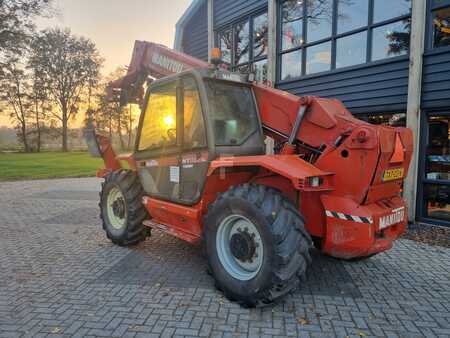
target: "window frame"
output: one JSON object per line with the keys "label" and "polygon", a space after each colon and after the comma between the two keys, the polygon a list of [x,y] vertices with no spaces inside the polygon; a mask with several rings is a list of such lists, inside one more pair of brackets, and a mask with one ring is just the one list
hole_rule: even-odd
{"label": "window frame", "polygon": [[426,37],[426,47],[425,54],[431,54],[443,52],[450,51],[450,45],[448,46],[437,47],[433,47],[433,13],[441,9],[450,8],[450,0],[444,1],[439,4],[435,4],[433,0],[427,0],[427,8],[426,31],[425,29]]}
{"label": "window frame", "polygon": [[[340,71],[344,69],[349,69],[372,63],[381,63],[400,58],[405,58],[409,54],[394,56],[374,61],[372,61],[373,31],[375,29],[393,23],[400,22],[407,19],[411,19],[411,10],[409,14],[395,17],[375,23],[373,22],[374,10],[374,0],[368,0],[368,19],[367,25],[342,33],[337,33],[338,15],[338,0],[330,0],[332,4],[332,29],[331,36],[326,38],[309,43],[307,41],[307,28],[308,24],[307,15],[307,1],[303,1],[302,33],[304,43],[300,46],[283,50],[281,45],[283,28],[282,7],[285,0],[279,2],[277,9],[277,74],[276,78],[278,83],[288,83],[306,77],[313,77],[318,75],[335,71]],[[343,67],[336,68],[336,48],[338,39],[367,31],[366,60],[364,63]],[[326,71],[318,73],[306,74],[307,48],[331,41],[331,62],[330,69]],[[285,80],[281,80],[282,62],[282,55],[301,49],[302,52],[301,76]]]}
{"label": "window frame", "polygon": [[[237,20],[232,21],[215,29],[215,45],[220,48],[220,37],[222,33],[228,30],[231,30],[232,40],[231,61],[229,65],[231,71],[236,71],[240,67],[247,66],[251,67],[254,63],[265,60],[268,62],[268,52],[264,55],[256,57],[254,55],[254,50],[255,46],[254,41],[254,24],[255,18],[265,14],[268,18],[268,8],[264,8],[241,17]],[[236,34],[236,26],[240,24],[245,24],[247,21],[249,25],[249,42],[251,47],[248,52],[248,61],[239,64],[235,64],[235,49],[237,45],[235,40]]]}
{"label": "window frame", "polygon": [[[197,150],[209,148],[208,122],[205,116],[205,103],[204,103],[200,85],[196,77],[190,74],[173,79],[167,80],[160,80],[160,82],[150,85],[147,89],[143,103],[143,108],[140,116],[135,143],[135,148],[136,160],[145,159],[155,157],[164,154],[164,157],[191,150],[197,151]],[[151,93],[160,88],[171,84],[175,84],[176,96],[176,142],[170,145],[148,148],[140,150],[139,146],[147,108],[150,101]],[[203,125],[205,129],[205,138],[206,144],[205,146],[191,147],[186,147],[184,140],[184,83],[186,79],[192,80],[195,84],[199,97],[202,113]],[[183,126],[183,128],[179,128],[178,126]]]}
{"label": "window frame", "polygon": [[417,181],[416,215],[416,218],[420,221],[426,223],[450,227],[450,222],[440,219],[428,217],[424,206],[425,198],[424,194],[425,192],[425,184],[432,184],[442,186],[450,186],[450,180],[430,179],[426,177],[426,161],[427,143],[429,132],[429,116],[448,116],[450,119],[450,111],[436,110],[432,110],[426,111],[421,115],[421,120],[419,154],[419,167]]}
{"label": "window frame", "polygon": [[[207,122],[205,118],[205,106],[203,102],[198,82],[194,76],[190,75],[187,75],[180,78],[182,85],[181,89],[182,93],[182,107],[181,107],[183,118],[182,123],[183,121],[183,133],[182,135],[183,139],[181,140],[183,153],[185,151],[190,151],[204,149],[208,148],[209,141],[208,138],[207,126]],[[193,82],[198,95],[198,98],[200,106],[202,118],[202,122],[204,131],[204,139],[205,145],[200,145],[193,147],[187,147],[185,137],[184,131],[185,125],[185,117],[184,115],[185,111],[184,106],[185,88],[185,84],[188,79]]]}

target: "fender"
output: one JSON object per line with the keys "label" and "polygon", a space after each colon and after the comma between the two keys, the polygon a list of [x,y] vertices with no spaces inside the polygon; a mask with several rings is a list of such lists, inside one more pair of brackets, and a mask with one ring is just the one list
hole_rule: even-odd
{"label": "fender", "polygon": [[[302,159],[297,155],[259,155],[257,156],[223,157],[211,162],[207,175],[210,176],[218,169],[222,168],[241,167],[260,167],[286,178],[290,180],[294,188],[300,191],[329,191],[333,190],[333,173],[323,171]],[[319,178],[319,185],[312,184],[312,178]]]}

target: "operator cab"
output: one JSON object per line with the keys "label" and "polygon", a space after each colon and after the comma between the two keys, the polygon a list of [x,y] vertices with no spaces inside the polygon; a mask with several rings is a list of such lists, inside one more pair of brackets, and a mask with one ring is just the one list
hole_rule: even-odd
{"label": "operator cab", "polygon": [[196,203],[200,198],[210,162],[221,156],[261,155],[265,153],[264,139],[255,98],[250,84],[241,80],[239,75],[216,69],[198,69],[181,73],[153,82],[148,88],[139,125],[136,145],[135,158],[139,165],[138,171],[146,194],[152,197],[190,205]]}

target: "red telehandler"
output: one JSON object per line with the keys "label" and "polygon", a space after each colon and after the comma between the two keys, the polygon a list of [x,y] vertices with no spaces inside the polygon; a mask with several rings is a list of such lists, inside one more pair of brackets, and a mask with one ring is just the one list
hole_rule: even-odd
{"label": "red telehandler", "polygon": [[[105,168],[98,171],[98,176],[103,178],[100,206],[104,230],[111,241],[122,246],[135,244],[145,239],[153,227],[191,243],[204,242],[209,269],[219,289],[230,299],[248,306],[267,304],[284,295],[297,286],[311,261],[310,250],[313,245],[324,254],[343,259],[363,259],[389,249],[404,231],[407,223],[406,205],[401,196],[403,180],[407,173],[413,150],[412,132],[408,129],[372,125],[357,119],[337,100],[309,96],[301,97],[252,82],[251,76],[229,72],[220,66],[220,52],[214,49],[212,65],[157,44],[137,41],[127,76],[110,84],[110,95],[120,97],[122,103],[139,102],[142,108],[134,153],[117,157],[108,139],[91,129],[85,131],[91,152],[104,157]],[[265,135],[275,139],[274,154],[266,154]],[[145,97],[143,87],[147,83]]]}

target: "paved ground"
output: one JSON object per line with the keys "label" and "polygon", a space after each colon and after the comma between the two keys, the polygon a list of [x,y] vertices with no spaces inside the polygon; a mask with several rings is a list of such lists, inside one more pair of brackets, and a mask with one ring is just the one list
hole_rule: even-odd
{"label": "paved ground", "polygon": [[450,337],[450,249],[432,247],[406,240],[399,241],[393,250],[364,262],[346,263],[316,255],[314,265],[304,286],[278,304],[261,309],[244,309],[226,300],[215,290],[211,279],[205,272],[205,263],[200,250],[171,237],[156,233],[144,243],[132,249],[116,247],[108,242],[100,228],[97,206],[99,179],[70,179],[46,181],[0,183],[0,337],[30,336],[124,336],[128,337],[171,336],[304,336],[339,337],[352,336],[423,337]]}

